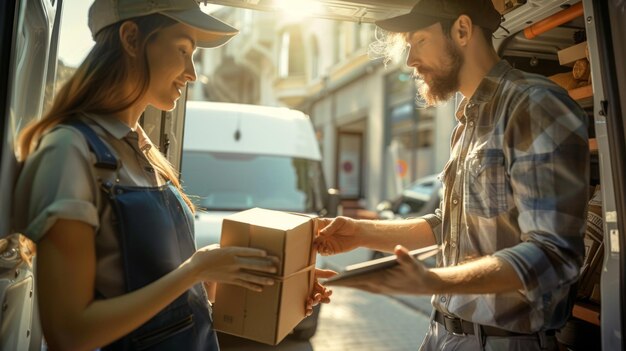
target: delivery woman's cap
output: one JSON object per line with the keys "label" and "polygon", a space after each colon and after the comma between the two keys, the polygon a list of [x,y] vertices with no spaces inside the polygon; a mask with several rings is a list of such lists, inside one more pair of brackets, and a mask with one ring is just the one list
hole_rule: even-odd
{"label": "delivery woman's cap", "polygon": [[216,18],[201,11],[195,0],[95,0],[89,10],[88,25],[94,38],[104,28],[115,23],[129,19],[154,14],[162,14],[197,30],[196,46],[207,48],[216,47],[224,44],[237,34],[238,30]]}
{"label": "delivery woman's cap", "polygon": [[464,14],[470,17],[475,25],[479,26],[488,30],[490,34],[496,31],[500,25],[502,16],[495,8],[491,0],[421,0],[416,3],[408,14],[374,22],[376,25],[389,32],[408,33],[422,29],[443,20],[456,20],[459,16]]}

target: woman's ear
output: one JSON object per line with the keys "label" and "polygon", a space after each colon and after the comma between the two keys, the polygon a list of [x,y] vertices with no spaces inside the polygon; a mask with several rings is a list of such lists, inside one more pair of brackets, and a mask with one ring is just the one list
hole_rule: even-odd
{"label": "woman's ear", "polygon": [[452,38],[458,45],[462,47],[467,46],[473,34],[473,25],[472,21],[470,17],[466,15],[460,15],[455,22],[452,28],[451,34]]}
{"label": "woman's ear", "polygon": [[119,31],[120,41],[124,50],[129,56],[134,58],[137,57],[139,49],[139,31],[138,27],[136,23],[132,21],[126,21],[120,26]]}

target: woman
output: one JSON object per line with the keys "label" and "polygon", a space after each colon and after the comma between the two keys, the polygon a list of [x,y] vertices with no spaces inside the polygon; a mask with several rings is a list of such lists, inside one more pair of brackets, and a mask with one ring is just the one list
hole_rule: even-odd
{"label": "woman", "polygon": [[[90,9],[89,24],[96,44],[74,75],[59,92],[49,112],[40,120],[24,129],[17,142],[18,157],[25,162],[16,187],[15,215],[19,228],[37,243],[38,256],[37,263],[40,314],[45,337],[51,349],[87,350],[91,349],[218,350],[207,298],[202,282],[235,284],[258,292],[274,281],[262,275],[276,272],[276,261],[260,249],[210,246],[195,251],[193,239],[193,205],[182,191],[175,171],[150,141],[137,122],[148,104],[165,111],[173,109],[186,83],[196,79],[192,56],[196,47],[213,47],[223,44],[237,33],[235,29],[201,12],[194,0],[161,1],[153,0],[96,0]],[[321,300],[327,300],[329,292],[317,285],[314,298],[308,299],[307,309]]]}

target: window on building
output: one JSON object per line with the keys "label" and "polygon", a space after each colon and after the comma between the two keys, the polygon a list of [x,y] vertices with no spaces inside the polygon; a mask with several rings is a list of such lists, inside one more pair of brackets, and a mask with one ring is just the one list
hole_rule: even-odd
{"label": "window on building", "polygon": [[289,53],[290,37],[290,33],[286,31],[282,33],[281,42],[280,41],[279,63],[278,72],[280,77],[287,77],[289,74]]}
{"label": "window on building", "polygon": [[319,77],[320,65],[320,56],[318,42],[316,37],[311,37],[310,43],[311,55],[311,79],[315,79]]}
{"label": "window on building", "polygon": [[356,32],[357,44],[357,48],[365,47],[371,43],[372,43],[374,39],[374,35],[375,25],[368,23],[359,24]]}
{"label": "window on building", "polygon": [[341,22],[336,22],[334,30],[335,32],[334,39],[335,37],[334,44],[335,49],[334,52],[335,63],[339,63],[347,57],[354,51],[355,47],[355,41],[354,34],[355,32],[353,23]]}
{"label": "window on building", "polygon": [[305,54],[301,31],[299,27],[294,26],[288,28],[282,33],[280,45],[279,58],[279,77],[302,76],[305,74]]}

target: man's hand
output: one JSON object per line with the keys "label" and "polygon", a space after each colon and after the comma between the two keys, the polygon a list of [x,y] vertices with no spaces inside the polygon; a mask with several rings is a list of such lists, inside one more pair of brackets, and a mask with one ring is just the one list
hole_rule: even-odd
{"label": "man's hand", "polygon": [[431,282],[434,281],[432,273],[419,261],[410,256],[407,249],[404,246],[396,245],[394,252],[397,256],[398,265],[384,270],[356,276],[353,278],[334,282],[332,285],[350,287],[360,289],[373,293],[384,294],[432,294],[431,286]]}
{"label": "man's hand", "polygon": [[311,315],[313,311],[313,307],[320,303],[330,303],[330,297],[332,294],[332,290],[328,289],[319,283],[318,278],[329,278],[337,274],[337,272],[330,270],[315,269],[315,281],[313,290],[311,294],[307,299],[306,306],[306,316]]}
{"label": "man's hand", "polygon": [[359,246],[358,239],[358,224],[354,219],[340,216],[335,218],[315,218],[317,233],[314,244],[320,254],[325,255],[331,255],[352,250]]}

